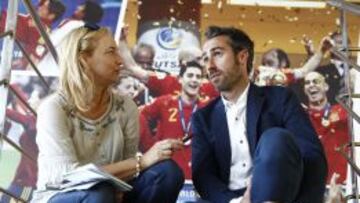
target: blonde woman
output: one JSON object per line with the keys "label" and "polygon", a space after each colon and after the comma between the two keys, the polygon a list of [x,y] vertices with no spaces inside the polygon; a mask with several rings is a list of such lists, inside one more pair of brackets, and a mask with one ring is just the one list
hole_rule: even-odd
{"label": "blonde woman", "polygon": [[[39,149],[38,167],[39,171],[37,186],[37,190],[34,195],[33,202],[112,202],[119,201],[115,196],[120,197],[120,202],[175,202],[183,182],[183,174],[180,168],[170,159],[174,150],[180,150],[184,145],[178,140],[169,139],[157,143],[142,156],[136,153],[138,149],[138,114],[137,107],[130,97],[116,95],[110,88],[118,81],[120,71],[123,67],[122,60],[115,42],[109,30],[93,25],[85,24],[85,26],[78,28],[71,32],[63,42],[60,53],[59,64],[61,70],[60,87],[56,93],[48,97],[39,107],[37,125],[37,142]],[[118,195],[113,187],[107,183],[101,183],[87,190],[62,193],[56,190],[50,190],[48,186],[62,182],[62,175],[88,163],[94,163],[107,172],[123,180],[127,180],[133,187],[132,191]]]}

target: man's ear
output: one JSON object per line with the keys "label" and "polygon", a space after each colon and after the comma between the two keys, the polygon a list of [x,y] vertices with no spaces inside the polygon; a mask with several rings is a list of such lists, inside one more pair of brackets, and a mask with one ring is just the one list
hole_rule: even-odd
{"label": "man's ear", "polygon": [[239,51],[236,56],[237,57],[237,61],[241,64],[246,65],[247,63],[247,59],[248,61],[249,54],[247,49],[242,49],[244,50]]}

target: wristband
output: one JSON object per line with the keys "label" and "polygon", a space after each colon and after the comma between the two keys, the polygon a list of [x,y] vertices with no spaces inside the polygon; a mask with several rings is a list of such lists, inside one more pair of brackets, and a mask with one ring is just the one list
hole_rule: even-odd
{"label": "wristband", "polygon": [[141,162],[142,154],[140,153],[136,153],[135,157],[136,161],[136,172],[134,176],[135,178],[139,176],[141,171]]}

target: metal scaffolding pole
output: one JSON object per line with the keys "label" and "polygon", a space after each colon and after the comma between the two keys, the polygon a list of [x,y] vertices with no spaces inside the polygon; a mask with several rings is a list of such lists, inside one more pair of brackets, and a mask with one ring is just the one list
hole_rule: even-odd
{"label": "metal scaffolding pole", "polygon": [[343,0],[327,0],[327,3],[332,6],[337,7],[340,11],[340,22],[342,38],[342,47],[341,51],[337,50],[332,50],[332,52],[344,61],[344,73],[345,91],[341,92],[348,96],[345,102],[339,102],[349,113],[348,119],[349,131],[351,141],[348,146],[350,151],[349,157],[347,159],[349,163],[352,167],[350,167],[350,175],[349,173],[351,184],[351,192],[350,196],[352,200],[351,202],[355,202],[358,203],[359,199],[358,182],[358,175],[360,175],[356,173],[357,165],[356,148],[356,140],[354,130],[354,119],[359,120],[359,117],[357,113],[353,111],[353,98],[357,98],[357,95],[352,95],[351,88],[350,71],[349,67],[350,65],[355,68],[355,70],[359,71],[359,66],[348,59],[349,51],[353,51],[353,49],[350,49],[348,43],[348,37],[346,15],[346,11],[356,15],[360,15],[360,6],[351,3],[347,3]]}
{"label": "metal scaffolding pole", "polygon": [[[6,110],[8,91],[8,81],[10,81],[10,75],[14,45],[14,34],[8,35],[4,38],[1,54],[0,69],[0,81],[3,81],[0,86],[0,100],[0,131],[3,135],[4,130]],[[17,20],[18,6],[18,0],[13,0],[8,2],[7,17],[5,27],[5,33],[9,32],[15,33]],[[2,142],[2,138],[0,136],[0,156],[1,154]]]}
{"label": "metal scaffolding pole", "polygon": [[[342,38],[342,47],[346,49],[342,52],[347,58],[348,56],[348,49],[347,51],[348,43],[348,33],[347,28],[346,13],[345,9],[341,9],[340,12],[340,22]],[[348,105],[351,109],[353,105],[352,102],[352,94],[350,86],[351,86],[350,81],[350,72],[349,65],[348,63],[344,63],[344,75],[345,87],[345,91],[349,96],[346,101],[347,107]],[[354,143],[356,141],[353,130],[353,116],[348,116],[348,122],[350,138],[351,142],[350,143],[350,159],[352,160],[356,160],[356,151]],[[353,167],[352,166],[350,171],[351,181],[351,189],[353,197],[354,197],[352,202],[357,203],[359,202],[358,185],[357,178],[357,174]]]}
{"label": "metal scaffolding pole", "polygon": [[40,18],[36,12],[36,11],[31,2],[31,0],[23,0],[24,3],[35,24],[36,24],[36,28],[37,28],[39,32],[50,52],[54,58],[55,61],[58,62],[58,59],[56,50],[49,37],[44,27],[41,22]]}

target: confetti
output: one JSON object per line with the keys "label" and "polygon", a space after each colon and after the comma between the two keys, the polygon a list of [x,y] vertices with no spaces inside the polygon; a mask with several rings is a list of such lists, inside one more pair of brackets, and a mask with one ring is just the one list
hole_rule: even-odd
{"label": "confetti", "polygon": [[335,21],[335,23],[338,27],[340,24],[340,18],[336,18]]}
{"label": "confetti", "polygon": [[271,40],[269,40],[263,44],[263,47],[265,47],[269,44],[273,44],[273,40],[269,39]]}

